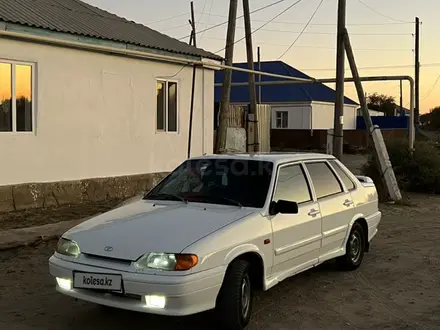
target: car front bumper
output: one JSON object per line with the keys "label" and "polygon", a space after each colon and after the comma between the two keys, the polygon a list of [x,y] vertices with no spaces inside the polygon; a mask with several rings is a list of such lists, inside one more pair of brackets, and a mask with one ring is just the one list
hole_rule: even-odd
{"label": "car front bumper", "polygon": [[[67,291],[56,284],[57,291],[74,298],[112,307],[146,313],[174,316],[184,316],[194,314],[215,308],[216,299],[222,283],[226,268],[221,267],[189,275],[173,276],[150,275],[113,270],[89,265],[85,265],[63,260],[53,255],[49,260],[49,270],[51,275],[57,278],[73,280],[73,271],[96,273],[122,275],[124,292],[120,294],[73,288]],[[149,295],[159,296],[167,298],[165,308],[148,308],[144,297]]]}

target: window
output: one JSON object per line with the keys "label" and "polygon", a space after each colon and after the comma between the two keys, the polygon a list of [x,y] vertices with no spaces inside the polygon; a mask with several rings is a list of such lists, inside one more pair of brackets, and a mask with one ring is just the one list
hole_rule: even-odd
{"label": "window", "polygon": [[286,111],[277,111],[276,114],[276,128],[288,128],[288,112]]}
{"label": "window", "polygon": [[299,204],[306,202],[313,200],[312,199],[309,187],[303,171],[300,165],[294,165],[292,166],[282,167],[279,171],[278,180],[274,197],[274,201],[285,200],[295,202]]}
{"label": "window", "polygon": [[33,130],[33,94],[32,79],[33,69],[32,65],[1,61],[0,59],[0,132],[28,132]]}
{"label": "window", "polygon": [[312,180],[315,190],[318,199],[337,194],[343,191],[342,187],[338,180],[333,173],[327,164],[323,162],[317,163],[310,163],[306,165],[307,168]]}
{"label": "window", "polygon": [[173,132],[177,132],[177,92],[177,82],[161,81],[157,81],[156,87],[157,91],[157,131]]}
{"label": "window", "polygon": [[356,188],[355,184],[353,182],[340,166],[336,161],[330,161],[330,163],[342,181],[344,185],[348,190],[352,190]]}

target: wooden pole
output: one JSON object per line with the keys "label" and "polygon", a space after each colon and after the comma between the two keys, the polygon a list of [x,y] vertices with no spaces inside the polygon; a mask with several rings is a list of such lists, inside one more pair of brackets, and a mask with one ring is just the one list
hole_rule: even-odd
{"label": "wooden pole", "polygon": [[[249,143],[253,141],[248,141],[248,151],[250,152],[255,151],[259,151],[258,126],[257,105],[257,101],[255,79],[255,73],[249,73],[249,98],[250,102],[249,107],[249,113],[254,115],[253,143]],[[245,29],[246,44],[247,56],[248,68],[251,70],[255,70],[254,65],[253,44],[252,39],[252,33],[250,11],[249,0],[243,0],[243,10]],[[252,140],[252,138],[248,140]]]}
{"label": "wooden pole", "polygon": [[[224,77],[222,93],[222,100],[220,105],[219,122],[219,126],[217,129],[217,135],[216,140],[215,153],[221,153],[225,151],[227,130],[229,114],[229,108],[232,77],[232,69],[224,69]],[[237,14],[238,0],[230,0],[230,4],[227,35],[226,41],[225,58],[226,66],[233,66],[233,61],[234,45],[236,25]]]}
{"label": "wooden pole", "polygon": [[[190,111],[189,125],[188,140],[188,148],[187,155],[189,159],[191,156],[192,130],[193,126],[193,119],[194,107],[195,97],[196,77],[196,73],[197,67],[195,64],[193,65],[192,80],[191,100]],[[191,16],[192,34],[191,32],[192,38],[192,42],[195,48],[196,46],[197,48],[196,35],[196,27],[194,9],[194,4],[192,0],[191,2]]]}
{"label": "wooden pole", "polygon": [[419,17],[416,17],[415,22],[416,20],[415,31],[415,105],[414,124],[417,126],[419,122],[420,106],[420,22]]}
{"label": "wooden pole", "polygon": [[[258,80],[260,84],[258,86],[258,103],[261,104],[262,102],[262,88],[261,84],[262,78],[261,74],[258,75]],[[258,62],[258,71],[262,72],[261,71],[261,51],[259,46],[257,50]]]}
{"label": "wooden pole", "polygon": [[336,68],[337,72],[336,77],[336,98],[334,116],[334,130],[333,155],[337,158],[342,161],[343,153],[343,130],[344,102],[345,55],[344,46],[344,42],[346,30],[346,0],[339,0],[338,5],[338,15],[337,38],[337,63]]}

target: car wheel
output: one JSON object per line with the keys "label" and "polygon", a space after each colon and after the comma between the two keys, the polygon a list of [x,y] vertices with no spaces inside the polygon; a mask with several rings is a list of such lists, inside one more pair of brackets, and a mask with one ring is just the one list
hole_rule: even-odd
{"label": "car wheel", "polygon": [[350,233],[346,246],[346,254],[338,259],[338,262],[341,268],[345,270],[354,270],[358,268],[361,264],[364,256],[366,244],[365,236],[364,231],[361,225],[357,221],[353,226]]}
{"label": "car wheel", "polygon": [[247,261],[241,260],[235,260],[229,266],[217,299],[216,308],[216,312],[223,329],[234,330],[242,330],[248,325],[251,316],[253,301],[253,291],[249,273],[250,265]]}

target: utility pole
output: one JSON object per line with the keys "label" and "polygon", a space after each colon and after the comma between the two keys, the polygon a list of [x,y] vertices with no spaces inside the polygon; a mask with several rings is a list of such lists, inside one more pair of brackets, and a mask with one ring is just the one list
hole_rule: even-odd
{"label": "utility pole", "polygon": [[[221,153],[225,151],[227,130],[229,114],[229,108],[232,77],[232,69],[224,69],[224,79],[222,93],[222,99],[220,107],[219,120],[219,126],[217,129],[217,133],[215,151],[217,153]],[[226,65],[231,66],[233,65],[233,59],[236,24],[238,0],[230,0],[227,36],[226,41],[225,57]]]}
{"label": "utility pole", "polygon": [[[258,83],[259,81],[258,90],[258,103],[261,104],[262,102],[262,88],[261,83],[262,77],[260,73],[258,76]],[[257,50],[258,64],[258,71],[262,72],[261,71],[261,54],[260,47],[259,45]]]}
{"label": "utility pole", "polygon": [[[188,146],[187,155],[189,159],[191,156],[192,128],[193,124],[194,105],[195,97],[196,72],[197,68],[195,64],[193,65],[192,80],[191,102],[190,109],[189,127],[188,140]],[[194,4],[192,0],[191,2],[191,21],[190,21],[192,28],[190,43],[191,45],[191,41],[194,47],[197,47],[196,36],[196,27],[194,9]]]}
{"label": "utility pole", "polygon": [[415,115],[414,117],[416,128],[418,127],[420,110],[420,22],[419,17],[416,17],[415,22],[416,26],[415,27]]}
{"label": "utility pole", "polygon": [[360,77],[357,67],[353,51],[348,33],[346,29],[344,29],[345,33],[344,47],[347,53],[347,56],[360,103],[362,113],[367,130],[373,142],[375,155],[378,166],[382,174],[383,181],[388,190],[388,193],[393,201],[401,200],[402,196],[390,161],[388,152],[380,130],[378,126],[375,127],[370,116],[368,107]]}
{"label": "utility pole", "polygon": [[[248,151],[259,151],[258,125],[254,123],[258,121],[257,114],[257,101],[255,79],[255,75],[253,72],[249,74],[248,82],[249,80],[249,98],[250,96],[249,114],[254,116],[250,119],[251,125],[254,124],[254,129],[248,130],[250,135],[253,133],[253,138],[248,139]],[[248,66],[249,70],[255,70],[254,65],[252,34],[250,11],[249,0],[243,0],[243,10],[245,30],[246,43],[247,57]]]}
{"label": "utility pole", "polygon": [[403,110],[403,82],[404,81],[400,80],[400,112],[402,116]]}
{"label": "utility pole", "polygon": [[338,14],[337,37],[337,58],[336,71],[337,69],[336,78],[336,98],[334,116],[334,121],[333,154],[335,157],[342,161],[343,153],[343,128],[344,102],[345,55],[344,43],[346,32],[346,0],[339,0],[338,5]]}

